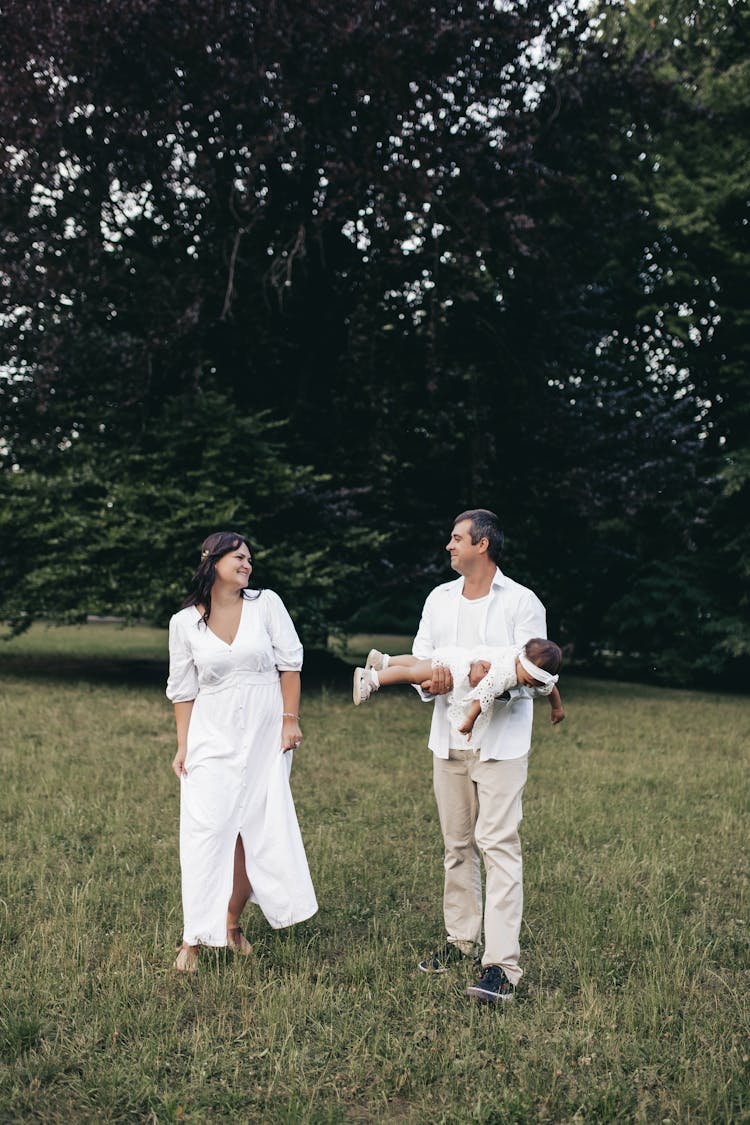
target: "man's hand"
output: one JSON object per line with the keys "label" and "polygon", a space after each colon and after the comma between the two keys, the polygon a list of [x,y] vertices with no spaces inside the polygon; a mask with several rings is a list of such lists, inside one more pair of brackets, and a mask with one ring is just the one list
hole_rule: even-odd
{"label": "man's hand", "polygon": [[557,725],[565,719],[565,711],[561,704],[559,707],[553,707],[551,710],[551,721],[552,725]]}
{"label": "man's hand", "polygon": [[433,668],[433,674],[431,679],[422,682],[421,686],[423,690],[433,695],[441,695],[450,692],[453,688],[453,681],[449,669],[443,667]]}

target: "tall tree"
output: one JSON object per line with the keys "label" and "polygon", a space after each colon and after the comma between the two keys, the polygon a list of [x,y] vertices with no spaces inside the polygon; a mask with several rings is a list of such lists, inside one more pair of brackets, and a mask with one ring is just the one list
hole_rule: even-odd
{"label": "tall tree", "polygon": [[[364,606],[409,621],[440,567],[440,543],[451,515],[469,503],[498,507],[509,527],[509,563],[547,596],[555,628],[584,655],[619,647],[649,667],[658,647],[689,657],[690,636],[659,624],[646,651],[647,610],[678,553],[692,559],[711,496],[708,434],[719,436],[705,381],[691,375],[697,347],[672,283],[688,254],[663,219],[653,145],[687,112],[651,44],[626,33],[632,4],[560,5],[549,0],[405,3],[316,0],[307,5],[219,0],[205,6],[147,0],[66,0],[37,14],[33,29],[19,0],[9,0],[1,12],[4,262],[4,370],[0,376],[2,487],[13,504],[5,525],[6,617],[52,607],[34,592],[53,589],[60,567],[26,574],[22,550],[35,505],[47,538],[82,575],[98,551],[112,549],[107,580],[63,599],[70,614],[117,602],[131,551],[138,564],[160,521],[187,548],[215,511],[275,548],[273,581],[293,586],[317,633]],[[138,571],[141,610],[163,617],[175,591]],[[170,481],[170,505],[145,503],[154,478]],[[643,614],[621,601],[641,586]],[[138,512],[139,532],[128,531],[127,506]],[[79,527],[75,553],[66,527]],[[45,495],[59,497],[56,516]]]}
{"label": "tall tree", "polygon": [[323,648],[340,598],[337,585],[357,580],[362,570],[362,556],[378,548],[378,535],[350,522],[337,554],[336,581],[331,573],[324,544],[336,535],[347,510],[322,477],[309,467],[289,464],[283,456],[281,427],[268,418],[238,415],[232,403],[214,391],[171,399],[143,426],[137,445],[116,445],[78,438],[62,456],[44,466],[0,474],[0,563],[3,573],[2,612],[15,631],[22,631],[34,617],[79,622],[89,613],[164,621],[180,604],[198,560],[201,541],[212,528],[226,528],[253,535],[255,584],[274,585],[299,621],[305,641]]}
{"label": "tall tree", "polygon": [[[418,535],[404,554],[397,534],[418,520],[431,530],[457,502],[492,482],[493,421],[486,388],[489,364],[495,393],[510,405],[523,402],[525,378],[544,390],[542,376],[518,364],[498,365],[504,346],[495,325],[504,287],[544,241],[525,205],[538,191],[539,171],[532,147],[539,120],[528,97],[558,39],[570,36],[575,22],[546,0],[529,0],[502,11],[491,2],[363,6],[328,0],[305,6],[226,0],[206,6],[119,1],[105,11],[84,0],[67,0],[29,25],[23,6],[10,0],[2,12],[6,78],[0,115],[4,144],[7,317],[3,325],[9,376],[2,384],[5,460],[25,472],[56,472],[76,443],[88,450],[139,444],[145,426],[171,398],[215,387],[245,416],[266,408],[286,417],[296,457],[334,476],[373,524],[382,521],[393,534],[396,561],[404,565],[423,548]],[[426,491],[416,474],[430,476],[434,486]]]}
{"label": "tall tree", "polygon": [[667,5],[638,0],[608,34],[635,54],[646,47],[666,92],[662,115],[652,120],[639,167],[652,186],[653,209],[660,228],[654,255],[650,306],[644,310],[644,319],[658,317],[662,340],[671,341],[671,356],[662,355],[661,369],[669,359],[682,385],[674,391],[694,407],[701,433],[682,488],[683,527],[670,552],[653,550],[653,538],[632,586],[619,606],[618,640],[625,648],[634,648],[639,603],[670,669],[699,676],[729,675],[738,684],[750,666],[750,579],[747,513],[750,472],[750,322],[745,291],[750,261],[748,230],[750,151],[747,122],[750,118],[750,11],[733,0],[675,0]]}

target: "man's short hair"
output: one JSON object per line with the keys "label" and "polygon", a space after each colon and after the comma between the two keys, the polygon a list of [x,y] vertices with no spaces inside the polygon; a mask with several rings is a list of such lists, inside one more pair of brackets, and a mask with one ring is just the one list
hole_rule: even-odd
{"label": "man's short hair", "polygon": [[474,509],[462,512],[454,520],[454,526],[460,522],[468,520],[472,525],[470,536],[473,544],[478,543],[480,539],[484,538],[488,539],[488,557],[497,565],[499,563],[504,541],[504,535],[499,523],[497,515],[488,509]]}

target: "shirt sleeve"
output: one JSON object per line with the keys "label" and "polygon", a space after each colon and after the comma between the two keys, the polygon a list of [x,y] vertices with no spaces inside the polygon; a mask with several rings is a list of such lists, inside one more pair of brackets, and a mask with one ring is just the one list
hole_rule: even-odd
{"label": "shirt sleeve", "polygon": [[260,596],[266,600],[266,622],[273,649],[276,668],[280,671],[301,671],[303,660],[303,648],[291,618],[282,601],[273,591],[265,590]]}
{"label": "shirt sleeve", "polygon": [[167,697],[172,703],[193,701],[199,691],[198,676],[191,650],[181,624],[176,615],[171,618],[169,629],[169,674],[166,690]]}
{"label": "shirt sleeve", "polygon": [[418,660],[426,660],[431,659],[436,646],[432,634],[432,594],[425,601],[417,633],[412,646],[412,653]]}
{"label": "shirt sleeve", "polygon": [[[432,594],[426,599],[423,609],[418,630],[413,643],[412,652],[415,657],[420,660],[431,660],[436,647],[432,635]],[[419,684],[412,685],[423,701],[428,702],[434,700],[435,696],[424,691]]]}
{"label": "shirt sleeve", "polygon": [[513,642],[521,647],[529,640],[536,637],[547,638],[546,611],[541,601],[531,590],[527,590],[520,602],[513,624]]}

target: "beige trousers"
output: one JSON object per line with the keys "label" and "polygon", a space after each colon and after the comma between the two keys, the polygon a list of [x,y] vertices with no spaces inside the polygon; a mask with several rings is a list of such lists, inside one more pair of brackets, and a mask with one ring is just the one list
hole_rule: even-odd
{"label": "beige trousers", "polygon": [[448,941],[466,948],[467,944],[479,944],[482,932],[482,894],[480,853],[485,865],[486,891],[483,965],[500,965],[514,986],[520,979],[520,932],[523,906],[522,861],[518,829],[522,818],[522,796],[527,776],[528,754],[516,759],[480,761],[479,750],[451,749],[448,760],[434,756],[434,788],[445,849],[444,915]]}

